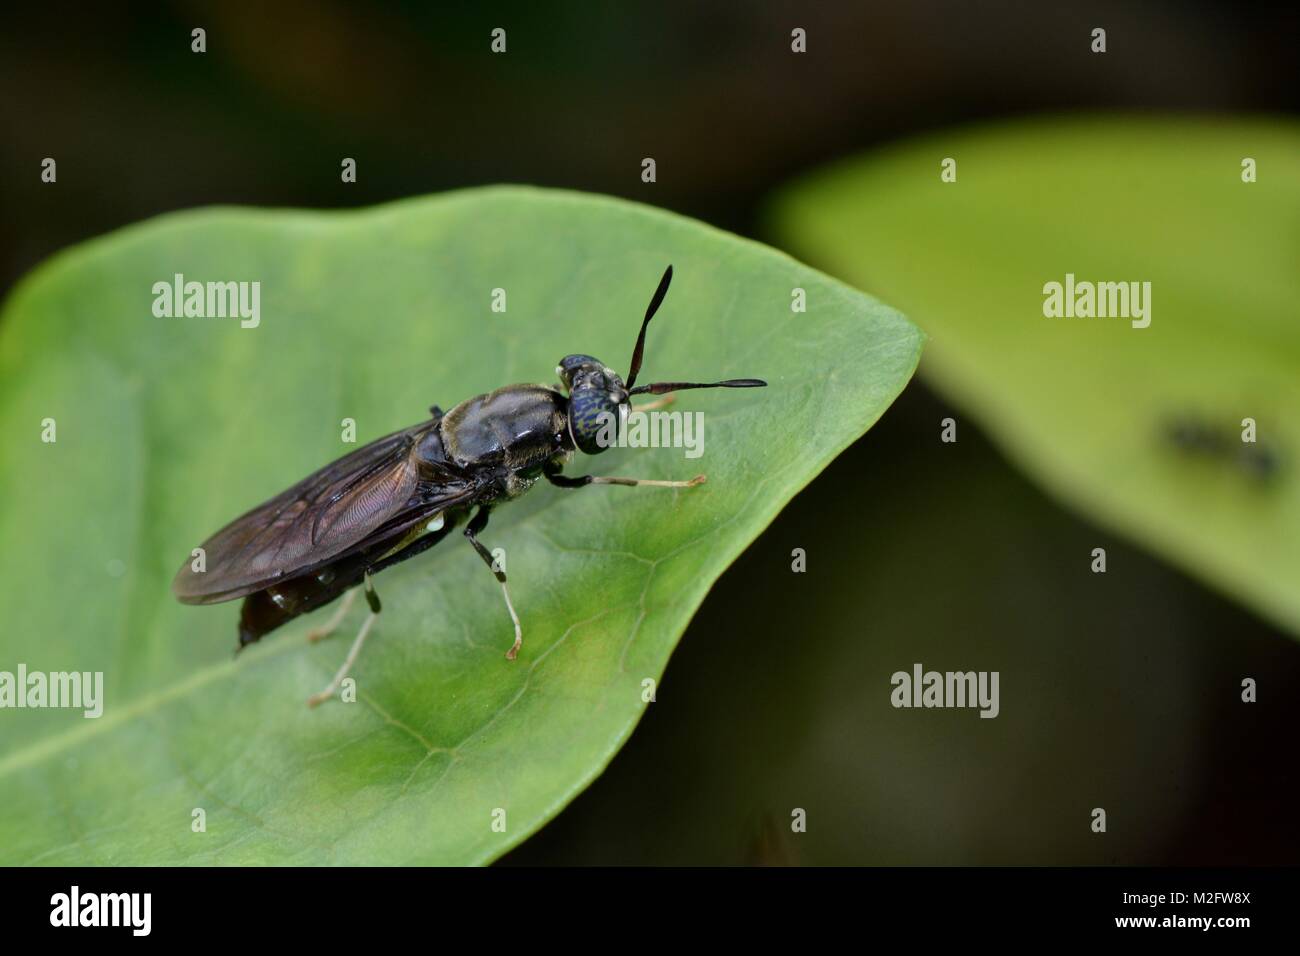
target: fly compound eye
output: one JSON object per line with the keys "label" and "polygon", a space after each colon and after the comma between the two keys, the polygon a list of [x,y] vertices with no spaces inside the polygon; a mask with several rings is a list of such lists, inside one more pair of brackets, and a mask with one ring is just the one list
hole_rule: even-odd
{"label": "fly compound eye", "polygon": [[587,454],[597,454],[614,445],[617,440],[619,421],[619,404],[606,390],[598,388],[580,388],[572,393],[569,403],[569,420],[571,433],[578,448]]}

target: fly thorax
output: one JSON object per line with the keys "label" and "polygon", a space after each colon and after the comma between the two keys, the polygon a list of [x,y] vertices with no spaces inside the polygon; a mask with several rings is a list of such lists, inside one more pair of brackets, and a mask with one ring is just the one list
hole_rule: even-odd
{"label": "fly thorax", "polygon": [[537,481],[538,477],[525,477],[518,473],[509,473],[504,480],[505,496],[510,499],[517,498],[529,490]]}

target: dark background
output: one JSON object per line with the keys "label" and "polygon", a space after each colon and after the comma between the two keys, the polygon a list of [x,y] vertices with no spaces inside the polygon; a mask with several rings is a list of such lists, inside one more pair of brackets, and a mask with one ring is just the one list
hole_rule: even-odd
{"label": "dark background", "polygon": [[[507,863],[1268,863],[1300,859],[1295,762],[1300,646],[1240,607],[1062,509],[1018,475],[963,416],[915,381],[882,421],[801,494],[719,582],[675,653],[653,707],[608,771],[550,826],[506,858]],[[786,181],[829,160],[935,127],[1036,112],[1099,109],[1300,113],[1296,7],[1229,3],[713,3],[678,0],[648,4],[303,3],[43,6],[8,12],[0,43],[0,291],[58,248],[162,212],[214,203],[315,207],[356,206],[481,183],[524,182],[609,193],[663,206],[760,239],[764,198]],[[1002,717],[982,722],[970,712],[893,711],[885,675],[917,660],[939,669],[1001,669]],[[937,421],[950,413],[961,423],[958,444],[939,444]],[[1109,551],[1108,575],[1087,574],[1087,555],[1098,544]],[[1242,676],[1260,681],[1260,703],[1247,708],[1238,698]],[[58,159],[58,188],[39,183],[40,160]],[[1110,832],[1090,834],[1088,812],[1106,806]],[[1087,51],[1092,27],[1108,29],[1107,55]],[[789,833],[791,807],[808,810],[808,833]],[[792,27],[808,30],[808,54],[789,53]],[[341,157],[358,160],[358,183],[339,182]],[[508,54],[489,53],[489,32],[507,29]],[[809,572],[791,574],[791,548],[808,550]],[[208,53],[190,53],[192,27],[208,30]],[[640,182],[642,157],[656,157],[658,182]]]}

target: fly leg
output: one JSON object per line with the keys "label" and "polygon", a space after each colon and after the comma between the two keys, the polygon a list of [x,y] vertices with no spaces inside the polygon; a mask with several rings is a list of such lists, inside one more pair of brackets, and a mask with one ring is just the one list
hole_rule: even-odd
{"label": "fly leg", "polygon": [[330,636],[337,630],[356,598],[357,591],[355,587],[345,593],[337,609],[324,624],[310,630],[307,634],[308,642],[315,643]]}
{"label": "fly leg", "polygon": [[370,612],[367,616],[342,665],[328,686],[320,692],[308,698],[308,705],[313,708],[333,697],[355,663],[370,631],[381,610],[381,604],[372,584],[371,576],[367,570],[364,577],[364,589]]}
{"label": "fly leg", "polygon": [[561,474],[557,468],[546,466],[543,470],[545,477],[555,486],[565,488],[577,488],[592,484],[604,484],[630,486],[686,488],[698,486],[706,481],[706,475],[700,474],[691,479],[682,481],[639,479],[616,477],[604,477],[588,475],[570,477]]}
{"label": "fly leg", "polygon": [[501,585],[506,604],[514,625],[515,639],[513,644],[506,654],[507,659],[514,660],[522,643],[522,634],[520,622],[512,603],[508,590],[506,573],[497,567],[492,555],[476,536],[488,525],[489,511],[487,507],[481,506],[466,527],[464,534],[487,565]]}
{"label": "fly leg", "polygon": [[646,412],[656,410],[667,406],[671,404],[675,401],[675,393],[670,392],[652,401],[642,405],[633,406],[633,411]]}

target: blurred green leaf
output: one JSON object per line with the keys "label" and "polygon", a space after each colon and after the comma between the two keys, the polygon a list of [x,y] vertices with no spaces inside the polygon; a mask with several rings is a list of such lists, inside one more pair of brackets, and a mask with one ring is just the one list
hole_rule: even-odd
{"label": "blurred green leaf", "polygon": [[[107,704],[97,721],[70,710],[10,710],[0,719],[0,860],[6,863],[470,863],[490,860],[544,824],[605,767],[643,713],[642,681],[660,678],[677,639],[714,580],[795,493],[878,418],[914,372],[923,336],[897,313],[764,247],[675,216],[615,200],[505,187],[403,202],[367,211],[323,214],[220,209],[170,216],[85,245],[43,266],[14,292],[0,322],[0,416],[7,442],[0,478],[0,577],[7,589],[0,669],[105,671]],[[764,376],[767,390],[681,393],[675,408],[706,413],[704,457],[667,449],[613,450],[574,469],[652,477],[710,476],[699,489],[539,488],[495,517],[483,540],[506,551],[525,641],[518,662],[503,659],[513,633],[495,582],[458,536],[376,579],[385,610],[355,671],[360,700],[308,710],[303,703],[336,669],[362,611],[345,622],[343,638],[308,647],[302,636],[318,620],[297,621],[232,661],[238,605],[182,607],[168,593],[171,575],[193,546],[225,522],[341,453],[340,420],[354,417],[361,442],[425,418],[425,411],[516,380],[547,381],[560,356],[582,350],[623,368],[648,298],[667,262],[676,265],[676,279],[649,337],[644,379]],[[154,318],[152,286],[179,273],[190,279],[261,281],[261,325],[243,330],[236,319]],[[507,313],[490,312],[492,289],[507,290]],[[792,288],[807,290],[808,312],[791,312]],[[57,443],[41,443],[42,419],[57,420]],[[206,810],[206,833],[191,832],[193,809]],[[505,833],[492,830],[495,809],[507,811]]]}
{"label": "blurred green leaf", "polygon": [[[772,209],[771,231],[813,262],[880,294],[912,315],[934,337],[921,370],[926,379],[991,433],[1012,459],[1063,499],[1300,634],[1300,226],[1300,130],[1293,122],[1133,118],[1022,121],[995,128],[952,131],[845,163],[788,188]],[[1068,272],[1081,281],[1150,281],[1151,325],[1137,329],[1125,318],[1047,318],[1043,312],[1045,283],[1064,282]],[[1215,448],[1196,452],[1171,437],[1177,422],[1211,438]],[[1258,422],[1258,444],[1242,447],[1242,419]],[[956,159],[957,182],[940,181],[941,160]],[[1242,182],[1244,158],[1256,160],[1258,182]],[[1087,553],[1067,559],[1089,566]],[[1265,455],[1278,466],[1269,477]]]}

